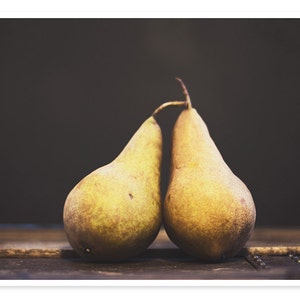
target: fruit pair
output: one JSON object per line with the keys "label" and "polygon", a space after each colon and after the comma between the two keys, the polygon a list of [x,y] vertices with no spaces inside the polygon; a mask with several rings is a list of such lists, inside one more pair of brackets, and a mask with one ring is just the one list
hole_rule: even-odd
{"label": "fruit pair", "polygon": [[[119,261],[135,256],[144,251],[155,239],[160,229],[162,222],[170,239],[186,253],[204,261],[219,261],[233,256],[245,245],[251,234],[255,224],[256,212],[251,194],[245,185],[228,167],[210,136],[206,125],[192,105],[187,90],[179,78],[187,101],[165,102],[142,124],[116,159],[106,165],[95,170],[80,181],[69,194],[65,202],[63,218],[66,235],[73,249],[81,256],[88,259],[104,261]],[[171,167],[169,184],[165,199],[162,204],[160,189],[160,173],[162,153],[162,132],[155,118],[157,113],[169,105],[185,105],[174,126],[172,140]]]}

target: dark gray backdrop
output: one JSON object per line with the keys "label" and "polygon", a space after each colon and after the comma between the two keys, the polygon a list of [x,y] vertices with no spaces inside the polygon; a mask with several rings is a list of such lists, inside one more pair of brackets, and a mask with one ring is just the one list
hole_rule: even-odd
{"label": "dark gray backdrop", "polygon": [[[62,214],[65,198],[72,187],[84,176],[96,168],[109,162],[120,152],[134,132],[159,104],[172,99],[184,99],[175,77],[180,76],[188,87],[194,106],[202,116],[225,160],[236,174],[247,184],[253,195],[257,209],[257,225],[274,226],[300,225],[299,176],[299,128],[300,20],[280,19],[49,19],[1,19],[0,24],[0,120],[1,146],[0,150],[1,182],[0,223],[62,223]],[[176,107],[161,113],[158,120],[163,130],[165,141],[162,174],[162,190],[164,195],[167,185],[171,129],[179,111]]]}

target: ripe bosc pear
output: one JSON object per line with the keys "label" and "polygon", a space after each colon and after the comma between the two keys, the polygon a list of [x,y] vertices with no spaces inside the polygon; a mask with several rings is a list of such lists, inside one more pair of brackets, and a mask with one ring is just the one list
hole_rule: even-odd
{"label": "ripe bosc pear", "polygon": [[243,247],[250,237],[254,227],[256,216],[256,209],[250,192],[244,183],[235,175],[224,161],[209,133],[207,126],[196,110],[192,106],[187,90],[182,81],[178,79],[181,83],[187,102],[187,108],[182,111],[175,122],[172,135],[171,167],[169,184],[164,203],[164,225],[169,238],[186,253],[201,260],[213,262],[220,261],[233,256]]}
{"label": "ripe bosc pear", "polygon": [[[137,255],[145,250],[155,239],[161,226],[162,218],[162,208],[160,186],[160,174],[162,151],[162,135],[160,127],[156,121],[155,116],[159,111],[172,103],[164,103],[141,125],[118,156],[110,163],[95,170],[85,177],[71,190],[66,199],[63,214],[64,229],[69,242],[73,248],[81,257],[92,260],[105,261],[120,261]],[[183,105],[179,100],[177,104]]]}

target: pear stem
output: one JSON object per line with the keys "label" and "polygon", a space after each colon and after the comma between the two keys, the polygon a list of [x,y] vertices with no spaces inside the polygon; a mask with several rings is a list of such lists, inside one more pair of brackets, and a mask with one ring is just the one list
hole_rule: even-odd
{"label": "pear stem", "polygon": [[181,79],[177,77],[176,79],[180,84],[183,91],[184,96],[185,94],[187,109],[191,109],[192,107],[192,105],[190,97],[187,89],[185,85]]}
{"label": "pear stem", "polygon": [[185,101],[168,101],[170,102],[166,102],[162,104],[152,113],[152,117],[154,117],[155,118],[158,113],[164,109],[169,106],[186,106],[187,104],[187,102]]}

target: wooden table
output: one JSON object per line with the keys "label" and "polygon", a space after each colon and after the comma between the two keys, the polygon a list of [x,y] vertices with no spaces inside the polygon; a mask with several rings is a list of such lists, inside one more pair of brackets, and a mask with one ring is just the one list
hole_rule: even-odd
{"label": "wooden table", "polygon": [[68,243],[62,225],[46,227],[26,224],[22,225],[8,226],[0,225],[0,279],[5,280],[25,279],[42,280],[100,280],[125,280],[199,280],[222,279],[238,280],[245,279],[265,280],[284,279],[291,280],[300,279],[300,228],[256,228],[252,237],[236,257],[221,263],[206,263],[198,261],[186,255],[169,240],[163,228],[154,243],[142,254],[125,262],[117,263],[103,263],[87,262],[78,257]]}

